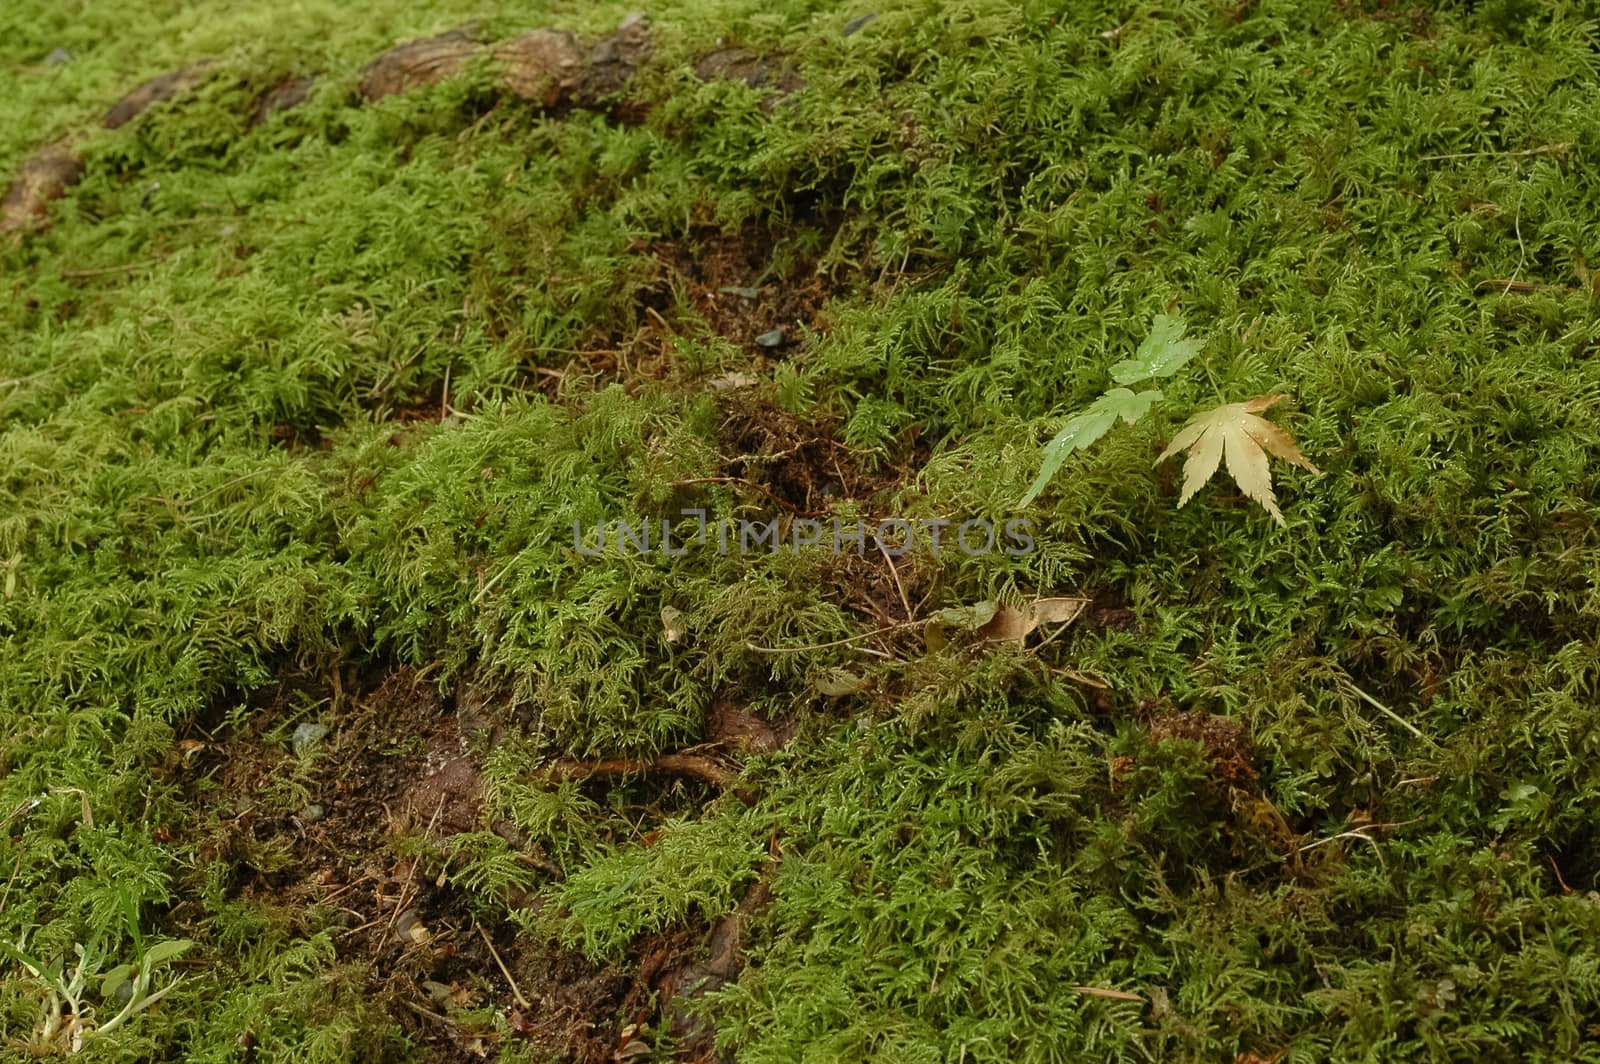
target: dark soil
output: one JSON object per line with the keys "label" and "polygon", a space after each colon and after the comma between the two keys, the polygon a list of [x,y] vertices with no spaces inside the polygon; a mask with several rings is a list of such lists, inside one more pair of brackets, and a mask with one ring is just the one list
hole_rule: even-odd
{"label": "dark soil", "polygon": [[[561,876],[561,870],[509,823],[488,823],[481,794],[480,760],[503,726],[495,697],[468,685],[451,699],[406,667],[370,677],[316,676],[286,667],[282,681],[255,697],[244,729],[187,736],[175,746],[170,773],[196,804],[209,807],[215,818],[201,851],[239,869],[229,892],[283,914],[308,933],[334,926],[341,958],[365,965],[369,992],[424,1051],[426,1060],[451,1063],[492,1059],[501,1035],[485,1017],[500,1012],[512,1030],[552,1059],[588,1064],[624,1059],[668,1033],[673,1061],[718,1062],[711,1033],[681,1006],[736,977],[743,964],[741,929],[768,900],[766,884],[757,884],[737,911],[713,923],[646,937],[618,965],[597,965],[576,952],[502,924],[479,924],[465,895],[447,879],[451,837],[487,828],[510,838],[539,876]],[[724,703],[710,716],[707,749],[728,758],[776,750],[792,738],[794,726]],[[318,719],[305,708],[321,705],[336,725],[313,749],[296,755],[288,738],[296,725]],[[305,804],[284,810],[285,781],[292,779],[306,787]],[[172,913],[177,927],[203,918],[193,901]],[[631,787],[649,786],[649,773]]]}
{"label": "dark soil", "polygon": [[[646,309],[674,318],[688,311],[698,317],[700,328],[679,322],[687,333],[707,332],[726,339],[743,351],[781,356],[796,349],[807,331],[822,331],[828,327],[822,308],[835,292],[827,277],[816,270],[816,255],[797,250],[794,240],[802,226],[778,230],[751,221],[732,233],[710,226],[698,228],[685,237],[664,239],[639,245],[634,249],[655,259],[658,265],[652,283],[643,300]],[[823,222],[813,229],[819,247],[826,247],[837,227],[836,222]],[[781,330],[784,339],[772,349],[756,345],[756,337]]]}

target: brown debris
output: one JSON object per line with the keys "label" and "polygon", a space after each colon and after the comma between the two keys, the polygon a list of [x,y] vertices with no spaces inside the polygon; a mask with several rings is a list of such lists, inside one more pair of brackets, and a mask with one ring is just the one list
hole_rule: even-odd
{"label": "brown debris", "polygon": [[733,1058],[716,1050],[714,1029],[689,1009],[688,1002],[704,996],[737,979],[746,964],[744,946],[747,926],[769,908],[772,898],[770,880],[774,869],[770,865],[765,876],[753,883],[737,907],[714,922],[702,939],[685,930],[657,937],[642,950],[639,976],[624,1010],[635,1016],[648,1019],[653,1007],[672,1034],[675,1060],[703,1064],[720,1064]]}
{"label": "brown debris", "polygon": [[374,102],[388,96],[437,84],[459,73],[483,51],[477,24],[469,24],[439,35],[400,44],[381,53],[369,63],[362,76],[360,91],[367,101]]}
{"label": "brown debris", "polygon": [[759,486],[768,499],[797,516],[828,516],[836,502],[843,500],[867,501],[896,484],[899,476],[891,469],[871,469],[865,456],[836,439],[831,424],[813,424],[759,397],[732,391],[722,396],[719,450],[725,458],[718,471],[734,482]]}
{"label": "brown debris", "polygon": [[753,712],[720,702],[711,711],[708,727],[710,740],[742,753],[765,754],[781,749],[794,737],[795,725],[791,722],[769,722]]}
{"label": "brown debris", "polygon": [[264,122],[273,114],[298,107],[308,102],[315,79],[307,76],[286,78],[263,95],[257,103],[250,121],[250,126],[257,126]]}
{"label": "brown debris", "polygon": [[696,75],[703,81],[723,79],[740,81],[753,88],[774,90],[783,95],[793,94],[806,86],[797,68],[789,58],[781,55],[765,56],[746,48],[730,47],[713,52],[702,58],[696,66]]}
{"label": "brown debris", "polygon": [[[760,351],[755,337],[773,330],[782,330],[785,339],[777,354],[791,352],[807,330],[821,330],[828,325],[822,308],[835,292],[830,279],[819,269],[815,256],[793,253],[788,233],[751,222],[731,233],[712,226],[697,226],[686,236],[637,243],[634,250],[650,254],[659,264],[644,295],[644,305],[660,312],[671,311],[679,299],[696,313],[707,329],[748,351]],[[823,247],[831,241],[838,228],[838,219],[830,218],[818,221]]]}
{"label": "brown debris", "polygon": [[379,55],[368,67],[361,82],[362,95],[369,101],[438,83],[463,71],[473,59],[487,55],[512,94],[541,108],[596,107],[622,88],[651,53],[647,19],[638,14],[629,16],[614,33],[590,45],[570,31],[547,28],[536,29],[492,45],[482,44],[477,25],[468,25],[441,35],[401,44]]}
{"label": "brown debris", "polygon": [[143,113],[156,103],[169,100],[198,84],[211,64],[208,60],[169,72],[144,82],[113,105],[102,118],[102,125],[107,129],[117,129]]}
{"label": "brown debris", "polygon": [[583,83],[586,71],[583,53],[574,33],[542,27],[494,45],[491,50],[492,60],[512,93],[520,98],[545,108],[552,108],[573,99]]}
{"label": "brown debris", "polygon": [[23,164],[11,182],[0,205],[0,233],[16,232],[41,221],[47,213],[50,202],[61,197],[67,188],[79,183],[84,171],[83,163],[69,140],[60,140],[45,146]]}
{"label": "brown debris", "polygon": [[650,760],[636,759],[617,759],[590,761],[565,758],[555,760],[546,769],[546,775],[553,782],[572,780],[606,780],[632,776],[657,774],[674,775],[697,780],[719,787],[726,787],[737,781],[738,773],[705,756],[681,753],[662,755]]}
{"label": "brown debris", "polygon": [[1155,717],[1150,721],[1149,734],[1152,741],[1158,743],[1171,737],[1195,742],[1202,746],[1215,765],[1221,778],[1232,787],[1252,788],[1257,780],[1257,773],[1252,763],[1253,747],[1246,726],[1240,721],[1203,712],[1170,712]]}
{"label": "brown debris", "polygon": [[586,48],[574,33],[552,29],[537,29],[495,45],[491,50],[494,62],[511,93],[546,110],[567,106],[599,107],[609,97],[621,90],[648,58],[651,50],[647,19],[640,13],[628,16],[614,33]]}

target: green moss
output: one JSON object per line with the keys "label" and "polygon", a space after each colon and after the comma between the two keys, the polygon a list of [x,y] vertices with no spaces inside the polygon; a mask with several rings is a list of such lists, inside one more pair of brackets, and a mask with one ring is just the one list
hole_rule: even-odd
{"label": "green moss", "polygon": [[[488,830],[458,835],[447,868],[476,913],[622,963],[645,937],[714,922],[763,880],[774,900],[750,922],[745,974],[700,1004],[740,1060],[1429,1060],[1599,1060],[1596,670],[1597,265],[1593,27],[1581,6],[1441,5],[1411,18],[1381,4],[891,4],[849,37],[840,29],[866,8],[683,0],[653,11],[658,53],[634,90],[647,116],[543,115],[499,97],[482,69],[423,92],[356,107],[358,71],[379,48],[479,16],[492,37],[546,22],[598,32],[627,6],[399,5],[142,3],[115,16],[22,0],[0,17],[0,173],[99,113],[140,80],[209,54],[218,73],[196,93],[82,142],[86,173],[40,232],[0,246],[0,627],[0,935],[61,956],[92,940],[121,956],[180,933],[199,942],[179,992],[94,1048],[95,1058],[229,1060],[248,1029],[271,1060],[424,1059],[329,930],[239,890],[247,860],[204,849],[207,795],[173,767],[181,739],[229,734],[293,658],[499,686],[512,730],[487,761]],[[1007,520],[1038,467],[1042,442],[1169,309],[1206,343],[1154,413],[1069,459],[1034,509],[1040,549],[1024,558],[915,551],[894,573],[809,552],[585,557],[571,547],[573,522],[771,515],[778,459],[741,457],[719,374],[755,373],[767,411],[842,440],[888,487],[833,511]],[[1280,479],[1285,532],[1214,484],[1181,511],[1152,460],[1188,411],[1272,391],[1293,396],[1282,419],[1326,475]],[[648,251],[746,227],[774,234],[770,276],[824,285],[829,298],[774,362],[716,336],[704,297]],[[546,784],[529,763],[550,756],[646,759],[699,744],[722,703],[754,707],[799,731],[717,800],[690,783]],[[1091,615],[1039,655],[970,646],[925,655],[912,634],[860,638],[904,616],[897,581],[924,613],[985,598],[1095,592]],[[787,54],[806,86],[789,97],[692,74],[717,39]],[[1224,717],[1249,735],[1248,778],[1227,777],[1202,741],[1150,735],[1150,721],[1175,711]],[[259,88],[314,71],[312,102],[252,128],[244,119]],[[0,988],[0,1036],[19,1045],[39,1018],[21,977]],[[283,773],[262,799],[280,813],[315,797],[305,774]],[[857,694],[825,699],[813,681],[833,666],[869,681]],[[288,858],[281,842],[250,840],[258,871]],[[1139,993],[1139,1003],[1080,993],[1079,985]]]}

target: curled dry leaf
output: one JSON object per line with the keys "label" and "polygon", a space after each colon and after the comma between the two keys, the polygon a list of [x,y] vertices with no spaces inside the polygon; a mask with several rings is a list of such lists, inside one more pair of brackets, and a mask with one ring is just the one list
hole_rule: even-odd
{"label": "curled dry leaf", "polygon": [[833,667],[821,671],[812,680],[813,688],[821,695],[834,698],[845,697],[865,690],[870,684],[870,680],[859,676],[843,668]]}
{"label": "curled dry leaf", "polygon": [[687,632],[682,611],[669,605],[661,608],[660,615],[663,626],[664,637],[668,643],[675,643]]}
{"label": "curled dry leaf", "polygon": [[1088,600],[1074,597],[1045,597],[1019,607],[985,600],[968,607],[959,607],[942,610],[929,621],[925,631],[928,648],[935,651],[947,644],[952,631],[970,632],[980,642],[1010,641],[1020,644],[1040,625],[1068,623],[1076,619],[1087,608]]}
{"label": "curled dry leaf", "polygon": [[1087,606],[1087,600],[1079,598],[1055,597],[1038,599],[1022,608],[1000,605],[991,619],[974,632],[981,641],[1009,641],[1021,644],[1029,634],[1042,624],[1066,623],[1076,619]]}
{"label": "curled dry leaf", "polygon": [[1183,468],[1183,486],[1178,505],[1182,507],[1225,461],[1229,473],[1246,496],[1263,506],[1281,527],[1285,523],[1272,491],[1268,454],[1275,456],[1314,473],[1321,472],[1303,455],[1287,431],[1258,415],[1282,399],[1281,395],[1260,396],[1242,403],[1225,404],[1193,416],[1156,460],[1157,465],[1183,449],[1190,451]]}

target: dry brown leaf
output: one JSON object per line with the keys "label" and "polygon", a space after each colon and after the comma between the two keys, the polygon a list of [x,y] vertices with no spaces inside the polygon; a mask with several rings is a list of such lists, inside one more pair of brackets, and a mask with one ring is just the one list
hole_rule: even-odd
{"label": "dry brown leaf", "polygon": [[813,678],[812,683],[814,690],[826,697],[844,697],[863,691],[870,685],[870,681],[842,668],[827,668]]}
{"label": "dry brown leaf", "polygon": [[1268,454],[1272,455],[1315,473],[1320,472],[1300,451],[1287,431],[1258,415],[1282,399],[1282,395],[1261,396],[1244,402],[1225,404],[1191,417],[1155,462],[1159,463],[1186,448],[1190,453],[1184,465],[1179,507],[1185,504],[1225,461],[1229,474],[1247,497],[1261,504],[1281,527],[1285,522],[1272,491]]}
{"label": "dry brown leaf", "polygon": [[672,643],[681,639],[686,632],[686,628],[681,610],[669,605],[661,607],[660,616],[663,626],[663,634],[666,641]]}
{"label": "dry brown leaf", "polygon": [[1022,644],[1030,633],[1043,624],[1065,623],[1076,619],[1086,607],[1087,600],[1076,598],[1053,597],[1039,599],[1021,608],[1000,604],[991,618],[974,631],[980,641],[1009,641]]}

